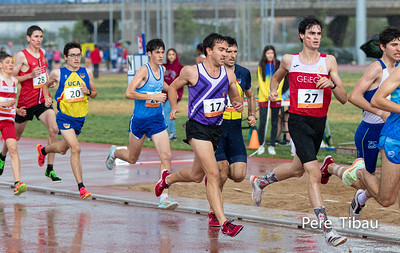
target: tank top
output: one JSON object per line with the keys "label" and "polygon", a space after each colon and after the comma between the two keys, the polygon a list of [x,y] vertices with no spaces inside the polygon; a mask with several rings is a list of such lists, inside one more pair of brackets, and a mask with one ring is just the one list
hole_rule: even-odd
{"label": "tank top", "polygon": [[22,107],[24,106],[27,108],[33,107],[33,106],[44,103],[45,101],[42,91],[43,84],[47,81],[46,71],[47,67],[47,62],[42,50],[39,48],[39,54],[40,54],[39,58],[36,58],[29,53],[26,48],[20,52],[24,54],[29,66],[28,72],[19,71],[18,75],[23,76],[32,73],[33,69],[39,66],[41,69],[41,75],[37,77],[28,79],[22,82],[21,83],[21,87],[20,94],[18,100],[18,107]]}
{"label": "tank top", "polygon": [[290,106],[289,112],[301,115],[316,117],[323,117],[327,115],[332,93],[331,89],[328,87],[324,89],[317,89],[316,84],[320,78],[318,76],[329,78],[329,75],[326,62],[326,54],[321,53],[318,62],[314,64],[305,64],[301,62],[299,53],[293,55],[291,65],[289,71]]}
{"label": "tank top", "polygon": [[[145,64],[148,71],[148,78],[146,82],[142,87],[135,89],[136,92],[143,94],[157,94],[162,92],[164,79],[164,73],[162,65],[159,66],[160,76],[158,80],[153,73],[149,64]],[[135,100],[134,115],[137,118],[146,118],[163,113],[161,102],[154,100]]]}
{"label": "tank top", "polygon": [[229,85],[229,81],[227,75],[226,70],[224,66],[220,66],[220,77],[214,78],[209,75],[204,67],[203,63],[197,63],[198,75],[198,80],[195,86],[189,86],[188,90],[189,92],[188,117],[204,125],[222,125],[222,118],[227,100],[227,94]]}
{"label": "tank top", "polygon": [[[12,84],[8,84],[2,76],[0,76],[0,102],[5,102],[12,99],[16,99],[17,91],[17,85],[18,81],[13,77],[11,77],[12,81]],[[13,107],[7,107],[1,106],[0,109],[0,121],[10,121],[14,122],[15,117],[16,113],[15,105],[11,106]]]}
{"label": "tank top", "polygon": [[[376,89],[366,91],[363,95],[364,98],[370,103],[373,96],[376,92],[382,83],[386,80],[389,75],[387,68],[381,59],[378,59],[382,67],[382,76],[381,81],[379,85]],[[374,124],[382,124],[384,123],[383,119],[379,116],[375,114],[368,111],[363,110],[363,121],[367,123]]]}
{"label": "tank top", "polygon": [[55,95],[58,110],[62,113],[72,117],[83,117],[87,114],[89,109],[88,102],[89,96],[81,91],[80,85],[85,85],[89,90],[90,88],[89,76],[85,68],[80,67],[77,71],[71,71],[64,67],[60,69],[60,80],[58,88]]}
{"label": "tank top", "polygon": [[[400,113],[394,113],[392,112],[386,121],[380,135],[386,136],[400,141]],[[392,92],[390,96],[390,100],[400,105],[400,88],[397,88]]]}

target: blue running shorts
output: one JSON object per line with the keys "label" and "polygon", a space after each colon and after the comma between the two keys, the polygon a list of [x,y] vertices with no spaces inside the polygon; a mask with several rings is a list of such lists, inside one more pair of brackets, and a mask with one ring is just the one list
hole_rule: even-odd
{"label": "blue running shorts", "polygon": [[79,135],[83,126],[85,121],[85,117],[72,117],[68,115],[58,112],[56,116],[56,120],[59,131],[58,133],[59,135],[61,134],[61,130],[65,130],[74,129],[76,134]]}
{"label": "blue running shorts", "polygon": [[167,129],[167,125],[165,124],[164,117],[162,114],[158,114],[148,118],[136,118],[133,114],[132,116],[129,125],[129,130],[137,139],[141,139],[145,134],[149,138],[153,135],[161,132]]}
{"label": "blue running shorts", "polygon": [[388,158],[389,161],[395,164],[400,164],[400,140],[393,139],[389,137],[385,136],[381,136],[379,140],[378,148],[383,148],[387,158]]}
{"label": "blue running shorts", "polygon": [[215,155],[217,161],[222,161],[227,160],[230,165],[237,162],[242,162],[247,163],[247,153],[246,148],[244,144],[241,125],[242,121],[240,118],[235,120],[223,120],[222,127],[222,134],[219,140],[217,149]]}

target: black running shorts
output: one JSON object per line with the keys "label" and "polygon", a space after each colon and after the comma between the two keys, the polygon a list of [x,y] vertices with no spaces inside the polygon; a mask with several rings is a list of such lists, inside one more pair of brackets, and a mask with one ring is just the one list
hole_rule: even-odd
{"label": "black running shorts", "polygon": [[222,127],[219,125],[205,125],[191,119],[189,119],[186,123],[186,134],[187,138],[183,141],[189,144],[189,140],[193,138],[194,139],[210,141],[212,144],[215,152],[218,144],[218,141],[222,133]]}

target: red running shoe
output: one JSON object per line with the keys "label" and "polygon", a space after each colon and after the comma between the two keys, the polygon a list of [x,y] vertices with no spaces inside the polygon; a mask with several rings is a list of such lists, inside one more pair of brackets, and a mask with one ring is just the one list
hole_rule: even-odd
{"label": "red running shoe", "polygon": [[170,172],[167,170],[163,170],[161,176],[160,180],[157,183],[155,187],[155,194],[158,198],[161,195],[164,189],[169,187],[169,186],[166,182],[166,177],[170,175]]}
{"label": "red running shoe", "polygon": [[213,212],[209,212],[211,213],[208,213],[208,221],[209,227],[220,227],[220,225],[218,220],[216,216]]}
{"label": "red running shoe", "polygon": [[332,174],[331,175],[328,171],[328,165],[336,162],[334,160],[332,157],[332,156],[329,155],[325,157],[322,167],[320,168],[321,174],[321,184],[327,184],[329,180],[329,178]]}
{"label": "red running shoe", "polygon": [[38,154],[37,161],[38,159],[38,164],[40,167],[44,167],[43,166],[45,162],[46,155],[44,155],[43,156],[42,151],[45,147],[43,145],[39,144],[36,146],[37,152],[38,150]]}
{"label": "red running shoe", "polygon": [[236,225],[232,223],[234,221],[232,220],[226,220],[222,226],[221,228],[221,232],[226,235],[233,237],[240,233],[243,228],[243,226],[241,225]]}
{"label": "red running shoe", "polygon": [[82,187],[81,189],[80,187],[80,197],[81,199],[85,199],[91,196],[91,192],[88,191],[84,188],[86,187]]}

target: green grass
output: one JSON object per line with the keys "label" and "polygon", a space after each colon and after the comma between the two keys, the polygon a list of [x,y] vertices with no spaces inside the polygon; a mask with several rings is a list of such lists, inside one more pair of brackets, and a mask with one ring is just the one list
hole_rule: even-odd
{"label": "green grass", "polygon": [[[133,108],[129,103],[128,106],[122,107],[122,103],[130,102],[125,99],[125,91],[127,86],[126,75],[116,74],[118,75],[104,75],[94,81],[99,94],[96,99],[96,106],[101,108],[94,108],[92,103],[83,128],[79,140],[85,142],[105,143],[109,144],[128,145],[128,127],[130,118]],[[331,134],[334,144],[350,142],[354,142],[354,134],[358,125],[361,120],[361,110],[349,103],[342,105],[333,97],[328,117]],[[181,112],[175,123],[178,141],[171,141],[171,148],[178,150],[191,150],[191,147],[182,141],[185,137],[185,131],[182,125],[186,122],[187,118],[186,111],[188,97],[187,96],[187,89],[185,89],[184,97],[180,103]],[[39,138],[47,138],[47,132],[44,126],[40,122],[35,119],[27,125],[23,136]],[[341,77],[346,89],[349,94],[356,83],[362,75],[362,73],[343,72]],[[328,151],[323,149],[319,151],[318,160],[322,161],[325,156],[329,154],[333,155],[336,161],[344,164],[351,163],[355,156],[340,155],[335,153],[335,151]],[[277,153],[276,158],[281,158],[292,159],[290,152],[290,146],[278,146],[276,148]],[[247,147],[249,140],[249,130],[247,125],[247,121],[243,121],[243,135]],[[255,73],[252,77],[253,90],[256,92],[258,85]],[[153,143],[149,141],[144,141],[144,147],[154,147]],[[267,152],[260,157],[270,157]],[[113,110],[108,111],[105,109],[112,106]],[[254,150],[248,150],[248,154],[254,153]],[[51,90],[53,95],[56,90]],[[269,132],[266,136],[269,140]],[[245,117],[247,113],[245,110]]]}

